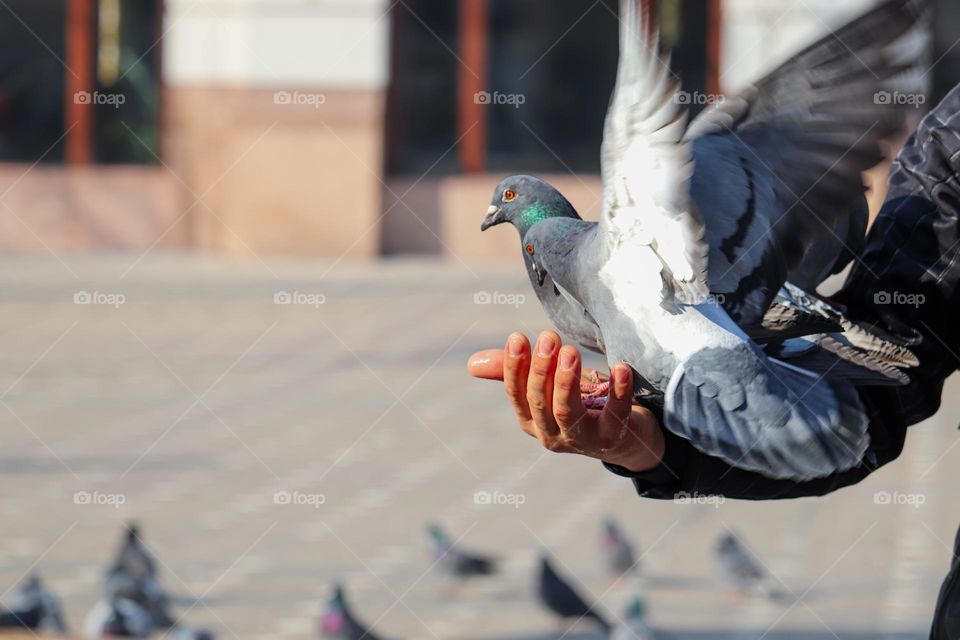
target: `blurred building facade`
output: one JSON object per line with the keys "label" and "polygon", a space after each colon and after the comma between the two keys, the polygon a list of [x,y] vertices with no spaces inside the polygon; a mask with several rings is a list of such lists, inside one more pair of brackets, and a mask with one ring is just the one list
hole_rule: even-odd
{"label": "blurred building facade", "polygon": [[[479,234],[478,225],[496,182],[513,172],[536,173],[556,183],[587,216],[599,208],[598,150],[604,112],[616,67],[617,1],[535,0],[8,0],[7,16],[0,16],[0,39],[7,43],[0,71],[0,247],[6,251],[171,249],[215,251],[241,256],[287,254],[359,259],[386,254],[453,254],[465,260],[514,255],[515,239],[506,233]],[[661,28],[694,109],[705,107],[719,92],[738,89],[804,45],[868,8],[876,0],[806,0],[788,9],[768,0],[659,0]],[[945,70],[957,57],[951,25],[960,25],[956,7],[944,1],[937,40]]]}

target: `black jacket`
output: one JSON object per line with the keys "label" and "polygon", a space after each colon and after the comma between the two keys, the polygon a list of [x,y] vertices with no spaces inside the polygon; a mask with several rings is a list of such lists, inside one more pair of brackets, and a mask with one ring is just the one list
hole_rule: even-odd
{"label": "black jacket", "polygon": [[920,368],[910,370],[912,383],[902,388],[877,387],[861,389],[861,398],[870,418],[870,447],[860,464],[851,470],[806,482],[771,479],[756,473],[741,470],[698,451],[686,440],[666,432],[667,446],[662,465],[649,472],[636,474],[612,465],[606,465],[612,472],[631,478],[641,496],[658,499],[672,499],[678,494],[723,495],[732,498],[760,500],[822,495],[856,483],[900,455],[908,427],[936,413],[945,379],[960,366],[960,256],[960,90],[959,86],[926,117],[892,166],[888,198],[869,233],[865,252],[857,261],[843,288],[832,300],[846,308],[850,317],[870,323],[899,337],[919,356]]}

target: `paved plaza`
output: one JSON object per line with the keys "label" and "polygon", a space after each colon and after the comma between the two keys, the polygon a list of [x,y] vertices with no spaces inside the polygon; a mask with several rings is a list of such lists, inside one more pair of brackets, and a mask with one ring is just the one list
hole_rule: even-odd
{"label": "paved plaza", "polygon": [[[940,415],[912,429],[904,456],[863,483],[826,498],[772,503],[675,504],[639,500],[629,483],[589,460],[547,453],[517,429],[498,385],[469,379],[463,366],[470,352],[500,344],[512,329],[533,334],[546,323],[517,263],[482,269],[451,261],[389,261],[368,265],[227,260],[154,254],[99,257],[3,258],[0,268],[0,593],[34,567],[62,597],[71,624],[77,628],[98,595],[100,575],[126,520],[136,519],[162,564],[162,576],[187,624],[212,628],[220,638],[290,640],[316,638],[316,618],[332,580],[342,580],[360,616],[388,638],[485,639],[547,639],[563,633],[537,605],[531,591],[537,555],[547,549],[565,573],[611,617],[639,584],[647,596],[653,621],[679,639],[859,640],[924,638],[960,516],[960,405],[957,380],[948,386]],[[715,580],[710,552],[719,533],[737,530],[792,595],[782,603],[735,599]],[[431,565],[424,526],[439,521],[468,547],[497,553],[503,573],[455,589]],[[598,562],[599,523],[609,514],[619,519],[644,552],[641,579],[612,584]],[[587,625],[565,638],[589,638]]]}

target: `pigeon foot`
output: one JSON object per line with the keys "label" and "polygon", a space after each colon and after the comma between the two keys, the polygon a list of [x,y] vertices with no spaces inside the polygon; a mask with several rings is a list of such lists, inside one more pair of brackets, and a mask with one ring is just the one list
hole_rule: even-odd
{"label": "pigeon foot", "polygon": [[608,380],[594,382],[590,381],[581,381],[580,387],[581,395],[584,405],[588,409],[602,410],[607,402],[610,385]]}

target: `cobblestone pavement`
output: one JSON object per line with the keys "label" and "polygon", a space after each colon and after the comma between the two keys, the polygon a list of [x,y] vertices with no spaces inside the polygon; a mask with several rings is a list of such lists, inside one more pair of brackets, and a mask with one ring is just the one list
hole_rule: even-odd
{"label": "cobblestone pavement", "polygon": [[[136,518],[163,565],[163,578],[189,623],[213,628],[220,637],[290,639],[315,637],[315,617],[332,579],[343,580],[359,614],[389,638],[550,638],[561,634],[531,598],[532,568],[544,548],[612,615],[618,613],[636,581],[611,584],[597,564],[598,523],[608,514],[616,516],[645,551],[642,583],[654,620],[678,638],[859,639],[925,637],[936,591],[949,561],[952,537],[959,517],[958,384],[949,384],[941,414],[913,430],[903,457],[862,484],[824,499],[771,503],[676,504],[640,501],[627,481],[608,474],[593,461],[545,453],[516,429],[497,385],[467,379],[463,362],[474,349],[499,345],[511,328],[533,332],[545,323],[536,304],[516,263],[482,271],[451,262],[385,262],[380,265],[239,263],[200,258],[119,256],[69,259],[7,258],[0,261],[0,510],[0,593],[35,566],[64,598],[70,621],[77,626],[97,595],[100,573],[126,519]],[[714,579],[709,549],[726,528],[738,530],[795,597],[780,603],[733,599]],[[455,590],[431,568],[423,527],[429,521],[440,521],[468,546],[500,554],[504,573]],[[587,627],[565,637],[589,637]]]}

